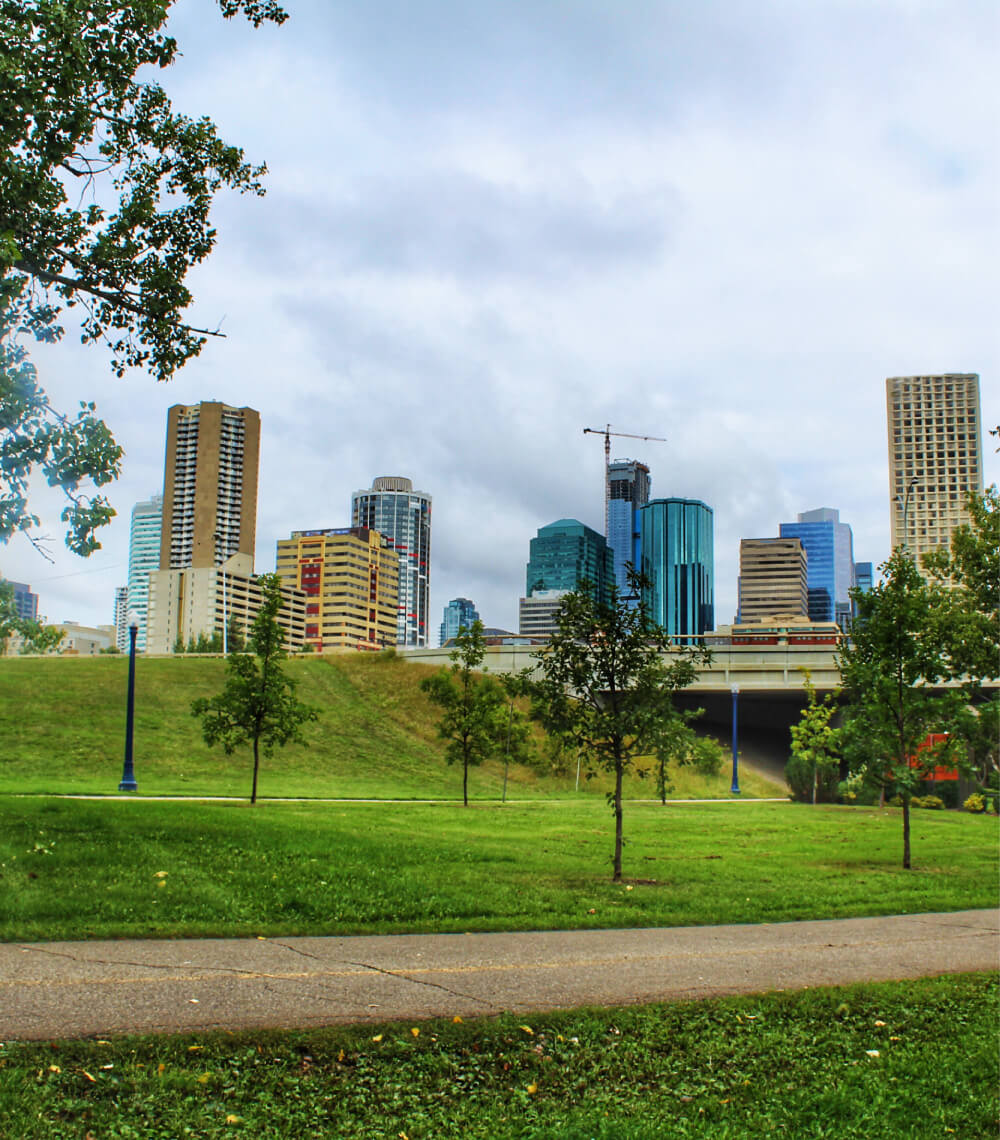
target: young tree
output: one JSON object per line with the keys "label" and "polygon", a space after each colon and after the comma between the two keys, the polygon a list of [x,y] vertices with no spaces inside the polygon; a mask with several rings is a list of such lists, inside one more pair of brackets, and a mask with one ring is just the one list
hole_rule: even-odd
{"label": "young tree", "polygon": [[[211,252],[217,236],[208,216],[214,195],[222,187],[261,195],[264,167],[247,164],[240,149],[223,143],[208,118],[191,119],[174,111],[161,85],[137,75],[149,68],[168,68],[180,49],[164,29],[173,0],[125,4],[115,0],[0,0],[0,439],[0,541],[29,531],[40,523],[27,507],[30,476],[36,470],[66,492],[67,546],[83,556],[100,547],[93,534],[115,514],[104,496],[87,490],[107,485],[119,472],[121,451],[89,402],[75,416],[56,411],[39,385],[20,339],[53,342],[62,336],[61,310],[80,306],[83,342],[108,344],[118,376],[130,367],[145,367],[163,381],[199,351],[212,330],[194,327],[183,315],[192,298],[185,284],[187,273]],[[286,18],[275,0],[218,0],[225,18],[241,12],[255,25]]]}
{"label": "young tree", "polygon": [[227,680],[223,692],[211,699],[199,698],[192,702],[192,715],[202,718],[203,735],[209,745],[221,744],[227,754],[248,743],[252,745],[253,765],[251,803],[256,803],[260,748],[268,757],[274,748],[301,739],[301,729],[306,722],[317,719],[317,710],[296,700],[294,693],[294,682],[283,673],[280,663],[286,656],[283,631],[276,620],[283,602],[278,574],[269,574],[259,579],[263,592],[262,605],[251,626],[252,653],[233,653],[227,659]]}
{"label": "young tree", "polygon": [[537,656],[541,677],[530,681],[534,713],[549,732],[581,751],[593,772],[599,768],[614,774],[614,792],[609,796],[615,815],[613,882],[622,880],[623,809],[622,784],[625,772],[634,766],[638,758],[665,753],[672,738],[681,733],[685,723],[673,707],[672,694],[694,682],[697,662],[711,659],[707,649],[670,647],[665,631],[653,621],[642,598],[644,579],[632,573],[629,580],[640,600],[635,605],[612,586],[607,602],[598,599],[585,581],[562,599],[557,614],[557,631]]}
{"label": "young tree", "polygon": [[665,719],[665,731],[654,746],[656,789],[662,805],[666,803],[666,796],[673,788],[668,771],[669,765],[674,764],[678,767],[692,766],[705,776],[716,775],[721,767],[723,758],[722,749],[716,740],[697,735],[691,722],[703,713],[701,709],[692,711],[675,711],[675,719]]}
{"label": "young tree", "polygon": [[950,739],[946,749],[921,747],[930,733],[945,733],[955,726],[967,699],[961,690],[934,689],[951,676],[951,663],[941,633],[941,613],[950,612],[946,588],[923,579],[905,549],[899,546],[881,567],[882,581],[869,592],[852,591],[859,610],[848,641],[842,646],[838,660],[847,704],[844,713],[844,731],[853,778],[884,788],[892,784],[901,798],[903,822],[903,868],[911,868],[910,833],[910,802],[937,764],[944,762],[962,764]]}
{"label": "young tree", "polygon": [[839,760],[837,752],[837,730],[829,723],[836,709],[836,693],[828,693],[820,702],[809,672],[806,668],[804,681],[807,703],[798,723],[791,727],[791,754],[786,769],[786,778],[797,798],[817,803],[821,791],[829,795],[836,791]]}
{"label": "young tree", "polygon": [[34,619],[25,619],[18,614],[14,599],[14,587],[8,582],[0,580],[0,656],[6,655],[9,639],[15,634],[21,639],[19,653],[23,654],[47,652],[58,647],[64,636],[63,631]]}
{"label": "young tree", "polygon": [[422,680],[420,686],[432,702],[443,710],[438,727],[439,736],[446,742],[446,758],[449,765],[461,761],[463,770],[463,804],[468,807],[468,768],[502,751],[509,738],[515,744],[523,737],[518,733],[507,733],[512,720],[519,714],[508,702],[506,691],[499,682],[478,672],[486,655],[482,622],[477,619],[469,629],[462,626],[456,639],[456,649],[449,655],[453,664]]}

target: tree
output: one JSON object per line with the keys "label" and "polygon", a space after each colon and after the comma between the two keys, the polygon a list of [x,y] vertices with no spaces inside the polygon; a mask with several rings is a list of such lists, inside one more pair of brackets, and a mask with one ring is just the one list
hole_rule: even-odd
{"label": "tree", "polygon": [[518,715],[512,704],[508,707],[506,691],[499,682],[477,671],[486,657],[482,622],[477,619],[470,628],[461,627],[455,642],[456,648],[449,656],[453,664],[422,680],[420,686],[432,702],[443,710],[438,729],[439,737],[446,742],[445,754],[449,765],[461,761],[463,770],[463,804],[468,807],[468,772],[470,765],[477,765],[503,750],[509,739],[516,745],[522,738],[519,733],[508,734],[512,719]]}
{"label": "tree", "polygon": [[20,640],[19,653],[45,653],[58,647],[64,636],[64,631],[34,619],[21,618],[17,610],[14,598],[14,586],[10,583],[0,579],[0,656],[6,655],[9,639],[16,634]]}
{"label": "tree", "polygon": [[839,760],[836,750],[838,733],[830,722],[836,707],[837,692],[826,694],[822,701],[818,700],[809,670],[804,671],[804,686],[807,698],[807,704],[797,724],[791,727],[791,754],[786,769],[786,778],[795,796],[801,800],[809,800],[814,806],[820,797],[832,799],[837,787]]}
{"label": "tree", "polygon": [[961,690],[934,689],[951,677],[951,664],[941,626],[941,615],[951,612],[945,587],[923,579],[904,548],[899,546],[880,568],[882,579],[870,592],[851,591],[859,610],[848,641],[841,648],[838,659],[847,704],[844,713],[844,738],[852,779],[883,788],[893,786],[901,798],[903,822],[903,867],[910,869],[910,801],[939,762],[963,764],[952,738],[937,747],[923,747],[930,733],[944,733],[956,725],[967,698]]}
{"label": "tree", "polygon": [[664,723],[665,731],[655,745],[654,752],[656,758],[655,773],[657,793],[662,804],[666,805],[666,798],[672,787],[667,769],[672,763],[679,767],[692,766],[705,776],[716,775],[721,767],[723,756],[720,745],[714,739],[697,735],[691,722],[703,713],[703,709],[674,712],[674,719],[666,718]]}
{"label": "tree", "polygon": [[[118,475],[122,451],[87,401],[74,416],[56,411],[40,386],[21,340],[53,343],[63,335],[62,310],[80,306],[82,341],[108,345],[117,376],[132,367],[148,368],[158,380],[166,380],[219,331],[192,326],[183,315],[192,298],[185,284],[187,272],[210,253],[217,237],[208,217],[214,194],[223,187],[261,195],[264,167],[247,164],[242,151],[221,141],[211,120],[176,114],[160,84],[136,77],[144,68],[167,68],[177,56],[178,44],[163,31],[173,0],[123,4],[114,0],[0,0],[0,441],[0,542],[20,532],[40,546],[29,532],[40,523],[28,508],[29,479],[34,470],[66,492],[67,546],[83,556],[100,547],[93,534],[115,515],[106,498],[88,489],[104,486]],[[286,19],[276,0],[218,0],[225,18],[241,12],[256,26]]]}
{"label": "tree", "polygon": [[233,653],[226,659],[227,679],[223,692],[211,699],[199,698],[192,702],[192,715],[202,718],[203,735],[209,745],[221,744],[227,755],[246,744],[252,744],[253,764],[251,803],[256,803],[260,748],[269,757],[274,748],[301,739],[302,725],[317,718],[317,710],[298,701],[294,694],[294,682],[283,673],[279,663],[287,656],[284,646],[284,633],[276,619],[283,603],[278,574],[269,574],[259,578],[263,594],[261,607],[251,626],[252,653]]}
{"label": "tree", "polygon": [[666,753],[669,744],[686,723],[673,708],[672,694],[694,682],[697,662],[711,659],[707,649],[669,647],[666,632],[653,621],[642,598],[645,579],[630,571],[630,585],[640,600],[635,604],[612,586],[606,602],[595,598],[588,582],[582,582],[562,599],[556,614],[557,631],[536,657],[542,677],[529,681],[534,713],[549,732],[581,751],[592,773],[600,768],[614,774],[614,789],[609,797],[615,816],[613,882],[622,880],[623,815],[622,788],[624,774],[642,757]]}

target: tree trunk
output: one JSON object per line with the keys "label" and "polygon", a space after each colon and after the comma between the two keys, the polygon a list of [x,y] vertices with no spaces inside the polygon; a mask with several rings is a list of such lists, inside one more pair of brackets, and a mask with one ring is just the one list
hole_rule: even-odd
{"label": "tree trunk", "polygon": [[616,760],[615,769],[615,787],[614,800],[615,822],[615,844],[613,882],[620,882],[622,877],[622,845],[623,841],[622,818],[622,788],[623,766],[621,760]]}
{"label": "tree trunk", "polygon": [[469,766],[468,757],[463,757],[463,803],[466,808],[468,805],[468,768]]}
{"label": "tree trunk", "polygon": [[902,800],[903,822],[903,869],[911,869],[910,836],[910,799],[909,795],[904,793]]}
{"label": "tree trunk", "polygon": [[812,803],[814,807],[817,802],[818,769],[818,764],[814,761],[813,779],[812,786]]}
{"label": "tree trunk", "polygon": [[251,804],[255,804],[257,797],[259,762],[259,738],[255,736],[253,742],[253,749],[254,759],[251,800]]}

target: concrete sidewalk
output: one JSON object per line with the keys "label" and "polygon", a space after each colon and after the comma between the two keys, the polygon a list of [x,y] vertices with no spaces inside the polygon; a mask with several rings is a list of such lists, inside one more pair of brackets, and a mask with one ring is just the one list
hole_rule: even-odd
{"label": "concrete sidewalk", "polygon": [[554,932],[263,939],[0,944],[0,1040],[62,1038],[112,1034],[292,1027],[536,1011],[585,1005],[619,1005],[1000,968],[1000,910],[974,911],[760,925]]}

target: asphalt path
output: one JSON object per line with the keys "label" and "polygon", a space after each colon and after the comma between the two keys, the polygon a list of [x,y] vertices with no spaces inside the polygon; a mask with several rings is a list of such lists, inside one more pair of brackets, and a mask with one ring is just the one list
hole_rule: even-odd
{"label": "asphalt path", "polygon": [[0,1040],[68,1038],[133,1033],[199,1032],[216,1029],[303,1028],[323,1025],[530,1012],[590,1005],[609,1006],[1000,969],[1000,910],[973,911],[774,924],[651,929],[351,937],[0,944]]}

